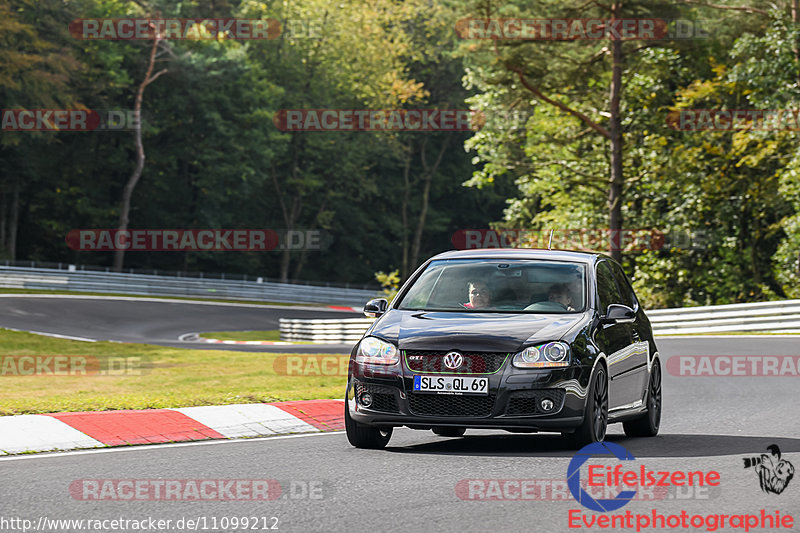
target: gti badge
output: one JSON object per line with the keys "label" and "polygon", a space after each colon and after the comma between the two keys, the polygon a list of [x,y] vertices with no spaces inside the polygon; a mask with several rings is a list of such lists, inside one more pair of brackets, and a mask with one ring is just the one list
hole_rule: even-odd
{"label": "gti badge", "polygon": [[457,369],[462,366],[463,362],[463,355],[457,351],[453,351],[446,354],[443,360],[444,364],[448,369],[453,370]]}

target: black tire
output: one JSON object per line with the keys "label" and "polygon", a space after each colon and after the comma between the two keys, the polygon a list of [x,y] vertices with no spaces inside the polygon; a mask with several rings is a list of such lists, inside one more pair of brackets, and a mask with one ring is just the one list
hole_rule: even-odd
{"label": "black tire", "polygon": [[444,437],[461,437],[465,434],[466,428],[460,427],[435,427],[431,429],[436,435]]}
{"label": "black tire", "polygon": [[392,435],[393,428],[383,429],[368,426],[357,422],[352,419],[349,414],[349,408],[346,400],[344,408],[345,427],[348,440],[353,447],[367,449],[383,449],[388,443]]}
{"label": "black tire", "polygon": [[647,412],[640,417],[623,423],[624,433],[629,437],[652,437],[657,435],[659,431],[662,407],[662,385],[660,363],[657,359],[652,368],[647,394]]}
{"label": "black tire", "polygon": [[573,433],[564,435],[574,448],[579,448],[595,442],[600,442],[604,440],[608,424],[608,381],[605,369],[599,365],[596,372],[592,379],[587,397],[583,423]]}

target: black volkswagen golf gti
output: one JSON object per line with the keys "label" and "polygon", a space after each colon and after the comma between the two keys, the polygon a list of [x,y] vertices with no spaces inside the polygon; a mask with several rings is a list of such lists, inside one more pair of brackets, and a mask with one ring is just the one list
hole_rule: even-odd
{"label": "black volkswagen golf gti", "polygon": [[431,258],[410,277],[390,306],[385,299],[370,300],[364,308],[365,315],[378,317],[351,353],[344,422],[349,442],[359,448],[382,448],[388,443],[394,427],[430,430],[441,436],[459,437],[469,428],[500,429],[515,432],[561,432],[573,447],[604,440],[608,423],[622,422],[627,436],[654,436],[658,432],[661,414],[661,367],[650,324],[620,265],[601,254],[561,251],[492,249],[447,252]]}

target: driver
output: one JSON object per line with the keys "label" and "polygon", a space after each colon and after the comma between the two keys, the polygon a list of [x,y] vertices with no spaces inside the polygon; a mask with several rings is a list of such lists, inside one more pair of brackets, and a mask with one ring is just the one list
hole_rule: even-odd
{"label": "driver", "polygon": [[468,282],[468,292],[469,302],[462,304],[465,308],[472,309],[477,309],[489,307],[491,304],[491,292],[485,282],[480,280],[472,280]]}
{"label": "driver", "polygon": [[567,284],[555,284],[550,287],[548,294],[548,301],[560,304],[568,311],[574,311],[571,293]]}

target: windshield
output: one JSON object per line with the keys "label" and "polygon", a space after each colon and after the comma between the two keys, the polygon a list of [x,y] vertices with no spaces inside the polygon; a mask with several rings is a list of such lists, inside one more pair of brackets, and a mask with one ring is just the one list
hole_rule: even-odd
{"label": "windshield", "polygon": [[580,263],[538,260],[500,260],[466,259],[462,260],[441,260],[431,262],[402,298],[397,308],[409,310],[549,313],[575,313],[585,311],[586,293],[585,266]]}

